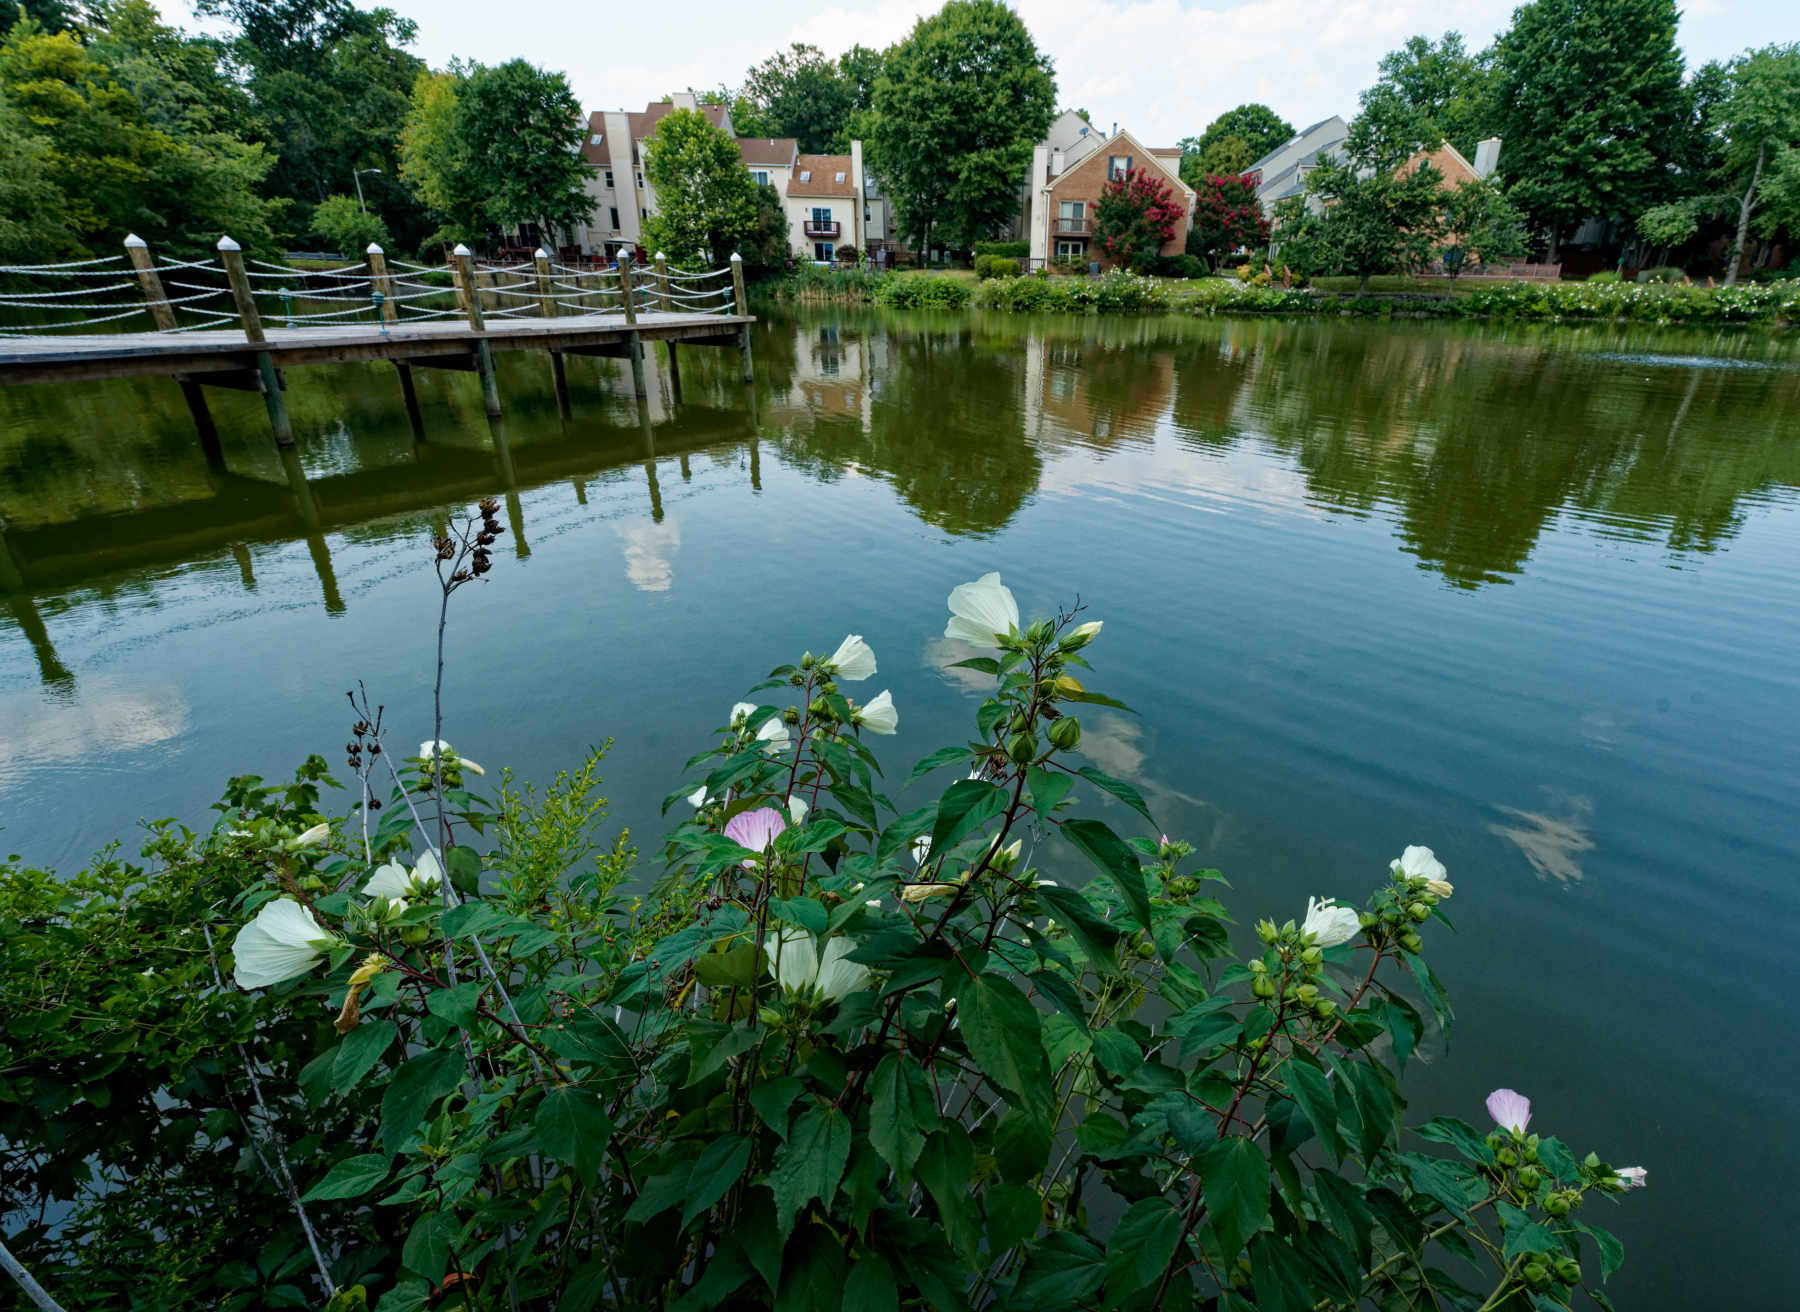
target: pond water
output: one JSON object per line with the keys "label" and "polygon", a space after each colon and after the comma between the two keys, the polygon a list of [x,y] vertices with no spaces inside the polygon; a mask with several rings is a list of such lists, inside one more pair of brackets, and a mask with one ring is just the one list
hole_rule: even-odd
{"label": "pond water", "polygon": [[659,802],[732,703],[771,666],[864,634],[900,709],[899,736],[880,745],[890,775],[968,732],[977,698],[942,636],[950,587],[996,569],[1030,612],[1081,599],[1105,624],[1092,684],[1139,710],[1085,716],[1092,761],[1140,786],[1167,832],[1189,838],[1230,878],[1238,924],[1297,916],[1311,893],[1360,900],[1408,842],[1433,846],[1452,872],[1457,933],[1427,936],[1460,1018],[1411,1071],[1415,1119],[1446,1111],[1483,1124],[1482,1097],[1507,1084],[1534,1098],[1536,1129],[1650,1172],[1650,1188],[1593,1218],[1625,1238],[1629,1262],[1609,1288],[1621,1309],[1791,1302],[1800,1073],[1786,988],[1800,926],[1796,637],[1800,635],[1800,354],[1787,338],[1604,327],[898,316],[849,311],[773,312],[757,327],[754,395],[734,380],[735,352],[686,350],[680,402],[658,357],[641,413],[618,361],[571,360],[572,415],[559,415],[545,357],[502,356],[503,424],[490,428],[471,375],[419,372],[425,431],[413,433],[388,366],[299,369],[289,378],[299,460],[285,470],[254,394],[211,393],[225,458],[208,467],[174,383],[159,379],[0,393],[0,822],[5,850],[66,870],[146,816],[201,822],[229,774],[284,775],[310,750],[341,764],[349,688],[365,680],[398,743],[428,738],[436,598],[425,537],[446,514],[493,492],[511,526],[487,581],[452,600],[445,736],[472,758],[542,780],[610,737],[606,792],[642,850],[655,849]]}

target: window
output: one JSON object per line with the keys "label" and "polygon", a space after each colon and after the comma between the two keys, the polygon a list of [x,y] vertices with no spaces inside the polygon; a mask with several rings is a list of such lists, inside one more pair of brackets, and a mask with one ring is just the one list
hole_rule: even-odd
{"label": "window", "polygon": [[831,222],[831,207],[814,207],[811,212],[814,224],[827,224]]}
{"label": "window", "polygon": [[641,189],[644,187],[644,179],[642,171],[640,169],[636,174],[636,183],[638,188]]}
{"label": "window", "polygon": [[1108,175],[1110,179],[1120,179],[1133,168],[1133,156],[1108,156]]}
{"label": "window", "polygon": [[803,182],[810,182],[811,178],[811,170],[802,170],[799,175],[799,180]]}
{"label": "window", "polygon": [[872,222],[872,217],[871,208],[865,204],[864,223],[868,224]]}
{"label": "window", "polygon": [[640,214],[641,218],[646,219],[649,217],[649,211],[647,207],[641,208]]}
{"label": "window", "polygon": [[597,133],[592,135],[590,144],[595,145],[601,145],[603,139],[602,134]]}
{"label": "window", "polygon": [[830,242],[814,242],[814,257],[817,262],[828,263],[832,262],[834,253],[834,245]]}
{"label": "window", "polygon": [[1055,230],[1060,233],[1082,233],[1086,231],[1085,216],[1085,201],[1064,201],[1059,203],[1059,208]]}
{"label": "window", "polygon": [[614,175],[612,169],[604,169],[603,176],[604,185],[606,189],[615,189]]}
{"label": "window", "polygon": [[620,231],[619,211],[617,207],[610,207],[610,226],[613,231]]}
{"label": "window", "polygon": [[760,186],[765,185],[769,185],[770,176],[768,170],[752,170],[751,175],[754,182]]}
{"label": "window", "polygon": [[837,172],[835,175],[835,182],[841,184],[845,181],[846,175],[844,172]]}
{"label": "window", "polygon": [[1057,258],[1080,257],[1085,253],[1083,243],[1077,241],[1059,240],[1055,244],[1055,254]]}

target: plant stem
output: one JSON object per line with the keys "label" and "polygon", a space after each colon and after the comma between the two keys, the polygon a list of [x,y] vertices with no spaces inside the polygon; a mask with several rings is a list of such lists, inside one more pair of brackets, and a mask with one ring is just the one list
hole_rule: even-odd
{"label": "plant stem", "polygon": [[0,1267],[18,1283],[42,1312],[65,1312],[61,1305],[35,1281],[26,1269],[13,1256],[0,1242]]}

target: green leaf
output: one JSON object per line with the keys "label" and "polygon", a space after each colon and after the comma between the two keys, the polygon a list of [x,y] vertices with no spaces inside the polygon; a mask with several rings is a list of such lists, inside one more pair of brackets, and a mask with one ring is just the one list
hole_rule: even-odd
{"label": "green leaf", "polygon": [[904,1183],[909,1180],[924,1143],[925,1133],[942,1125],[927,1072],[901,1052],[891,1052],[882,1059],[872,1077],[872,1101],[869,1126],[870,1143]]}
{"label": "green leaf", "polygon": [[1069,1230],[1054,1230],[1030,1246],[1015,1288],[1011,1306],[1032,1312],[1066,1309],[1090,1296],[1100,1288],[1107,1270],[1101,1250],[1089,1240]]}
{"label": "green leaf", "polygon": [[[705,1312],[723,1302],[747,1281],[754,1272],[736,1235],[727,1232],[720,1240],[703,1274],[674,1305],[673,1312]],[[563,1312],[567,1305],[567,1296],[557,1305],[556,1312]]]}
{"label": "green leaf", "polygon": [[662,1213],[682,1205],[687,1195],[693,1166],[693,1162],[680,1162],[666,1173],[654,1176],[643,1182],[636,1198],[623,1219],[628,1223],[641,1223],[649,1221]]}
{"label": "green leaf", "polygon": [[1073,776],[1063,773],[1052,773],[1038,766],[1031,766],[1027,773],[1027,780],[1030,804],[1040,817],[1047,818],[1056,805],[1066,797],[1073,785]]}
{"label": "green leaf", "polygon": [[1129,1295],[1158,1281],[1174,1254],[1181,1237],[1182,1216],[1165,1196],[1158,1195],[1133,1203],[1118,1221],[1106,1244],[1106,1306],[1114,1306]]}
{"label": "green leaf", "polygon": [[1077,1126],[1077,1142],[1086,1153],[1102,1161],[1110,1159],[1129,1137],[1129,1130],[1118,1119],[1103,1111],[1090,1111]]}
{"label": "green leaf", "polygon": [[848,1264],[839,1241],[823,1226],[810,1226],[786,1247],[781,1280],[775,1302],[775,1312],[840,1312],[848,1270]]}
{"label": "green leaf", "polygon": [[1317,1196],[1334,1229],[1339,1235],[1352,1239],[1359,1261],[1366,1265],[1371,1261],[1370,1241],[1373,1219],[1357,1187],[1329,1170],[1314,1171],[1313,1182]]}
{"label": "green leaf", "polygon": [[694,1061],[684,1087],[691,1087],[720,1069],[732,1058],[750,1051],[756,1047],[766,1031],[751,1028],[746,1025],[728,1029],[709,1047],[702,1048],[697,1040],[701,1033],[696,1026],[690,1028],[690,1041],[696,1049]]}
{"label": "green leaf", "polygon": [[1078,890],[1040,884],[1033,891],[1037,899],[1070,933],[1084,956],[1104,975],[1117,975],[1119,971],[1113,947],[1121,936],[1120,931],[1099,915],[1085,894]]}
{"label": "green leaf", "polygon": [[1311,1312],[1315,1301],[1308,1289],[1305,1263],[1287,1243],[1273,1235],[1264,1233],[1255,1236],[1250,1246],[1257,1312]]}
{"label": "green leaf", "polygon": [[941,1220],[952,1247],[967,1263],[975,1264],[980,1237],[980,1225],[970,1187],[975,1157],[974,1145],[967,1131],[958,1121],[950,1120],[943,1128],[928,1135],[917,1164],[917,1176],[937,1205]]}
{"label": "green leaf", "polygon": [[1093,1032],[1095,1060],[1113,1077],[1122,1079],[1132,1073],[1143,1060],[1143,1050],[1136,1040],[1119,1028],[1103,1028]]}
{"label": "green leaf", "polygon": [[948,747],[936,750],[916,764],[902,786],[903,790],[930,772],[943,766],[967,760],[972,755],[967,747]]}
{"label": "green leaf", "polygon": [[898,1294],[896,1280],[890,1264],[878,1253],[861,1254],[851,1267],[842,1292],[842,1312],[898,1312]]}
{"label": "green leaf", "polygon": [[784,1075],[760,1081],[750,1090],[749,1101],[763,1122],[784,1140],[788,1137],[789,1107],[804,1092],[804,1086],[800,1080],[790,1075]]}
{"label": "green leaf", "polygon": [[693,1165],[681,1221],[684,1229],[698,1216],[708,1210],[722,1198],[742,1175],[751,1155],[754,1141],[742,1135],[727,1134],[709,1145]]}
{"label": "green leaf", "polygon": [[951,785],[940,801],[933,827],[931,846],[927,861],[932,861],[954,848],[958,842],[983,823],[1004,811],[1009,800],[1006,791],[985,780],[964,779]]}
{"label": "green leaf", "polygon": [[835,840],[850,831],[841,821],[827,817],[821,817],[803,826],[791,827],[777,836],[774,846],[777,851],[790,855],[799,855],[823,851]]}
{"label": "green leaf", "polygon": [[1135,710],[1124,703],[1101,694],[1085,691],[1078,692],[1059,692],[1058,696],[1061,700],[1100,705],[1122,709],[1135,714]]}
{"label": "green leaf", "polygon": [[943,668],[967,668],[992,675],[998,675],[1000,671],[999,662],[992,658],[982,657],[976,657],[953,663]]}
{"label": "green leaf", "polygon": [[966,978],[957,993],[960,1030],[968,1050],[989,1080],[1019,1097],[1027,1109],[1036,1114],[1048,1114],[1050,1099],[1048,1061],[1041,1043],[1041,1015],[1019,988],[1001,976],[984,974]]}
{"label": "green leaf", "polygon": [[1201,1168],[1203,1195],[1211,1221],[1227,1263],[1234,1262],[1239,1251],[1269,1216],[1271,1195],[1270,1166],[1265,1156],[1250,1140],[1235,1135],[1222,1138],[1203,1156]]}
{"label": "green leaf", "polygon": [[1315,1066],[1296,1060],[1288,1064],[1288,1090],[1298,1104],[1322,1142],[1337,1161],[1342,1162],[1344,1147],[1337,1130],[1338,1117],[1335,1095],[1322,1071]]}
{"label": "green leaf", "polygon": [[380,1135],[383,1146],[395,1151],[422,1119],[430,1105],[456,1088],[463,1080],[465,1073],[461,1053],[448,1049],[438,1049],[422,1053],[404,1062],[389,1082],[383,1097]]}
{"label": "green leaf", "polygon": [[1042,1198],[1036,1189],[1026,1184],[988,1184],[983,1196],[989,1254],[1000,1254],[1035,1237],[1042,1221]]}
{"label": "green leaf", "polygon": [[564,1086],[551,1090],[538,1105],[534,1119],[543,1151],[574,1169],[581,1178],[590,1182],[595,1179],[604,1157],[604,1152],[614,1128],[599,1097],[577,1086]]}
{"label": "green leaf", "polygon": [[1141,794],[1132,786],[1111,776],[1092,766],[1085,766],[1077,772],[1089,782],[1119,798],[1139,813],[1155,827],[1156,822],[1151,815]]}
{"label": "green leaf", "polygon": [[355,1198],[373,1191],[386,1180],[389,1172],[389,1157],[385,1154],[365,1154],[349,1158],[334,1165],[326,1176],[302,1197],[302,1202]]}
{"label": "green leaf", "polygon": [[1455,1147],[1470,1161],[1488,1165],[1494,1164],[1494,1154],[1476,1129],[1460,1119],[1446,1116],[1439,1116],[1426,1123],[1412,1129],[1412,1133],[1421,1138]]}
{"label": "green leaf", "polygon": [[464,845],[452,845],[445,848],[446,866],[452,887],[467,898],[477,898],[479,894],[479,879],[482,869],[481,857],[471,848]]}
{"label": "green leaf", "polygon": [[1577,1230],[1593,1239],[1599,1249],[1603,1282],[1622,1265],[1624,1258],[1624,1247],[1621,1241],[1602,1227],[1577,1221],[1573,1225]]}
{"label": "green leaf", "polygon": [[793,899],[770,898],[769,905],[777,916],[791,925],[797,926],[816,936],[825,934],[830,914],[821,903],[810,897],[797,897]]}
{"label": "green leaf", "polygon": [[434,1284],[440,1283],[449,1264],[452,1248],[460,1237],[461,1226],[454,1212],[433,1212],[422,1215],[415,1223],[404,1244],[401,1259],[406,1268]]}
{"label": "green leaf", "polygon": [[459,1028],[472,1027],[478,1019],[477,1009],[486,990],[489,986],[486,980],[470,980],[451,988],[434,990],[427,994],[426,1001],[430,1012]]}
{"label": "green leaf", "polygon": [[752,989],[761,971],[761,959],[758,946],[747,942],[723,953],[708,952],[695,956],[693,964],[696,977],[701,983],[711,987]]}
{"label": "green leaf", "polygon": [[1467,1192],[1446,1168],[1446,1163],[1422,1154],[1406,1152],[1397,1159],[1407,1167],[1412,1188],[1438,1201],[1454,1216],[1466,1223],[1470,1221],[1468,1210],[1471,1201]]}
{"label": "green leaf", "polygon": [[[334,1047],[328,1049],[306,1064],[298,1076],[299,1084],[309,1108],[318,1108],[331,1096],[336,1059],[340,1048]],[[17,1022],[14,1022],[14,1033],[18,1033]]]}
{"label": "green leaf", "polygon": [[1148,895],[1137,854],[1104,823],[1088,820],[1069,820],[1060,825],[1063,835],[1111,878],[1141,928],[1148,928],[1153,924]]}
{"label": "green leaf", "polygon": [[815,1197],[828,1203],[844,1173],[851,1141],[851,1125],[844,1113],[834,1108],[818,1107],[805,1112],[794,1125],[789,1138],[778,1153],[776,1167],[767,1181],[776,1201],[776,1218],[783,1240],[793,1229],[795,1215]]}
{"label": "green leaf", "polygon": [[1002,1176],[1010,1183],[1027,1183],[1046,1168],[1052,1148],[1052,1137],[1044,1122],[1015,1108],[1008,1111],[994,1131],[993,1151]]}

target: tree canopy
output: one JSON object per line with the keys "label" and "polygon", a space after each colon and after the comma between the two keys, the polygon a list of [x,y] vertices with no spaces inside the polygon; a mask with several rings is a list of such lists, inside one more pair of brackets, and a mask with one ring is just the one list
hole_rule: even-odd
{"label": "tree canopy", "polygon": [[1466,158],[1473,161],[1477,142],[1487,136],[1493,112],[1489,97],[1489,57],[1469,54],[1460,33],[1450,30],[1436,43],[1421,35],[1410,38],[1401,49],[1389,53],[1380,62],[1381,75],[1375,86],[1361,93],[1361,103],[1365,111],[1376,101],[1384,98],[1418,117],[1420,134],[1446,140]]}
{"label": "tree canopy", "polygon": [[871,135],[874,86],[885,61],[884,53],[857,44],[834,60],[812,45],[796,43],[749,69],[744,86],[721,98],[730,106],[734,127],[743,136],[794,137],[803,153],[847,153],[849,139]]}
{"label": "tree canopy", "polygon": [[758,214],[757,186],[746,169],[734,140],[694,110],[677,109],[659,120],[655,136],[645,141],[643,153],[644,173],[657,194],[657,210],[644,221],[644,241],[648,248],[661,251],[678,264],[718,268],[756,233]]}
{"label": "tree canopy", "polygon": [[1198,138],[1185,138],[1179,144],[1182,148],[1181,179],[1192,186],[1208,176],[1237,176],[1248,170],[1252,164],[1293,137],[1295,128],[1264,104],[1248,103],[1227,111],[1212,122]]}
{"label": "tree canopy", "polygon": [[1045,134],[1056,110],[1052,62],[1040,52],[1018,15],[998,0],[950,0],[937,14],[919,19],[910,35],[887,53],[885,68],[874,84],[876,168],[902,231],[922,245],[937,227],[952,246],[965,249],[994,232],[1017,212],[1020,180],[1028,173],[1034,146]]}
{"label": "tree canopy", "polygon": [[1143,269],[1160,254],[1162,247],[1170,241],[1186,213],[1169,184],[1159,175],[1133,168],[1107,181],[1095,206],[1095,232],[1107,253],[1132,267]]}
{"label": "tree canopy", "polygon": [[1494,127],[1507,144],[1499,168],[1511,196],[1533,222],[1548,229],[1552,262],[1562,234],[1588,216],[1635,216],[1657,202],[1668,185],[1669,166],[1682,149],[1691,104],[1683,86],[1683,61],[1675,43],[1677,12],[1674,0],[1534,0],[1515,11],[1513,25],[1496,42],[1493,73]]}

